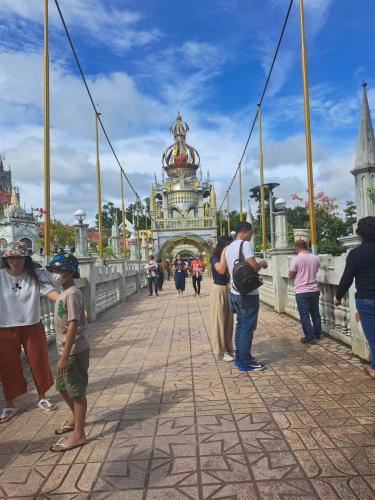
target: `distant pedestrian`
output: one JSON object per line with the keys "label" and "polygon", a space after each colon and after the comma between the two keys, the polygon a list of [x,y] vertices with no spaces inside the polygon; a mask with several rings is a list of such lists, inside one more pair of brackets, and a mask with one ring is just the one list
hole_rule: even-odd
{"label": "distant pedestrian", "polygon": [[158,266],[157,270],[158,278],[158,283],[159,291],[161,291],[163,287],[164,279],[164,270],[162,260],[160,257],[157,261]]}
{"label": "distant pedestrian", "polygon": [[171,271],[171,264],[170,259],[166,259],[165,270],[166,268],[167,276],[167,280],[170,281]]}
{"label": "distant pedestrian", "polygon": [[181,258],[181,255],[177,255],[173,265],[174,271],[175,286],[177,291],[177,296],[183,296],[185,289],[186,276],[187,266],[186,262]]}
{"label": "distant pedestrian", "polygon": [[360,245],[349,252],[346,262],[345,270],[339,284],[334,301],[335,306],[340,305],[343,297],[350,287],[355,278],[356,296],[356,306],[365,335],[370,349],[371,357],[371,367],[366,366],[365,370],[368,375],[375,379],[375,217],[369,216],[358,220],[357,233],[361,241]]}
{"label": "distant pedestrian", "polygon": [[4,423],[11,419],[18,411],[15,405],[16,398],[27,391],[27,383],[23,373],[21,358],[21,347],[24,350],[38,394],[38,408],[46,413],[56,410],[56,405],[46,397],[46,392],[53,386],[54,382],[48,360],[48,351],[45,333],[41,319],[41,311],[40,300],[44,295],[55,302],[58,295],[47,274],[41,270],[36,268],[34,263],[29,255],[27,246],[19,241],[9,243],[2,257],[3,266],[0,270],[0,379],[2,384],[5,402],[5,406],[0,413],[0,423]]}
{"label": "distant pedestrian", "polygon": [[[233,344],[233,314],[230,307],[229,277],[226,273],[225,255],[223,251],[233,240],[227,236],[223,236],[218,239],[217,244],[212,254],[210,261],[213,284],[211,289],[210,302],[211,334],[211,341],[213,353],[222,357],[224,361],[234,361]],[[223,254],[223,259],[220,258]]]}
{"label": "distant pedestrian", "polygon": [[235,266],[239,261],[247,263],[252,268],[251,273],[256,275],[257,271],[268,266],[265,260],[258,262],[255,260],[253,248],[250,242],[252,237],[252,225],[244,220],[238,225],[236,233],[236,240],[223,250],[228,271],[229,271],[231,284],[231,307],[237,318],[235,338],[236,352],[236,359],[235,363],[237,368],[242,371],[255,371],[264,369],[264,365],[256,361],[251,354],[252,343],[257,324],[259,309],[259,289],[255,288],[249,292],[241,295],[234,283],[234,272]]}
{"label": "distant pedestrian", "polygon": [[195,293],[195,296],[200,296],[201,292],[201,286],[203,270],[203,264],[200,258],[198,257],[194,257],[191,262],[190,264],[190,268],[192,277],[192,282]]}
{"label": "distant pedestrian", "polygon": [[85,427],[87,408],[87,402],[86,393],[88,382],[89,354],[89,343],[86,331],[86,319],[83,298],[80,290],[75,285],[74,280],[80,277],[77,258],[70,254],[66,253],[55,256],[46,268],[56,274],[55,282],[59,281],[63,290],[56,301],[54,315],[54,322],[56,334],[56,344],[59,357],[57,369],[56,389],[60,392],[72,413],[69,419],[54,431],[56,435],[60,435],[71,432],[68,437],[62,437],[51,447],[51,451],[63,452],[82,446],[86,443]]}
{"label": "distant pedestrian", "polygon": [[158,265],[156,261],[155,262],[154,257],[155,256],[151,255],[147,257],[147,262],[145,266],[146,274],[147,272],[149,291],[149,296],[153,296],[153,292],[155,291],[155,295],[157,296],[160,294],[158,293],[159,287],[159,282],[157,270],[158,270]]}
{"label": "distant pedestrian", "polygon": [[295,242],[295,252],[297,255],[291,261],[289,272],[289,278],[294,280],[295,297],[304,335],[300,341],[307,344],[313,344],[321,338],[322,331],[321,324],[321,318],[319,310],[319,297],[320,295],[317,274],[320,267],[320,262],[319,257],[309,252],[307,243],[303,240],[299,240]]}

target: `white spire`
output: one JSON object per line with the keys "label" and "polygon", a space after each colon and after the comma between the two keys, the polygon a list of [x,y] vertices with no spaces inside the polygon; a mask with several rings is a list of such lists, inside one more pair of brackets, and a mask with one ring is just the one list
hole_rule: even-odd
{"label": "white spire", "polygon": [[360,124],[359,137],[357,145],[355,169],[359,169],[366,168],[370,166],[375,166],[375,141],[373,128],[366,90],[367,83],[363,82],[362,86],[363,88],[362,107]]}

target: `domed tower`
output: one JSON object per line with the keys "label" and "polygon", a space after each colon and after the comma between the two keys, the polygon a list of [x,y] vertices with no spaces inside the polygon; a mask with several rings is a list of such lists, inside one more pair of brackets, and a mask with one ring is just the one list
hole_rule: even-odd
{"label": "domed tower", "polygon": [[[203,182],[202,178],[200,160],[200,156],[197,150],[186,142],[186,137],[189,131],[189,125],[182,120],[181,115],[178,111],[176,121],[171,125],[170,131],[174,138],[173,144],[168,147],[162,155],[162,166],[163,180],[160,184],[156,179],[151,189],[150,204],[151,214],[153,218],[152,225],[156,247],[161,249],[173,240],[176,244],[178,239],[191,237],[196,240],[196,245],[186,244],[184,249],[186,255],[197,253],[203,254],[203,250],[208,250],[206,246],[214,243],[216,236],[216,199],[214,187],[211,183],[209,177]],[[197,174],[200,169],[200,180]]]}

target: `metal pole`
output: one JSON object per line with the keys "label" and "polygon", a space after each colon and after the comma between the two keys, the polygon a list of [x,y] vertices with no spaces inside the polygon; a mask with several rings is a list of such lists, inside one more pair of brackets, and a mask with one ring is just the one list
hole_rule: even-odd
{"label": "metal pole", "polygon": [[136,200],[136,217],[137,235],[137,250],[138,260],[142,259],[141,258],[140,251],[140,244],[139,225],[139,211],[138,200]]}
{"label": "metal pole", "polygon": [[260,189],[261,211],[261,222],[262,240],[262,244],[263,254],[265,254],[267,242],[266,235],[266,228],[265,205],[265,199],[264,176],[263,156],[262,137],[262,124],[261,107],[262,106],[258,105],[259,142],[259,158],[260,180]]}
{"label": "metal pole", "polygon": [[273,211],[273,191],[271,188],[269,191],[270,215],[270,221],[271,241],[271,246],[272,250],[275,246],[274,235],[274,230]]}
{"label": "metal pole", "polygon": [[229,194],[229,189],[227,192],[227,216],[228,216],[227,220],[228,236],[230,236],[231,229],[230,218],[230,211]]}
{"label": "metal pole", "polygon": [[219,216],[219,223],[220,229],[219,233],[221,237],[223,234],[222,219],[222,212],[220,209]]}
{"label": "metal pole", "polygon": [[126,256],[127,247],[126,236],[126,222],[125,205],[124,194],[123,177],[123,173],[121,169],[120,170],[120,176],[121,196],[121,205],[122,217],[123,237],[123,252],[125,258]]}
{"label": "metal pole", "polygon": [[311,248],[313,253],[317,255],[316,229],[315,216],[314,193],[313,172],[312,157],[311,134],[310,118],[309,99],[308,71],[307,66],[307,60],[305,42],[304,15],[303,0],[299,0],[300,14],[301,47],[302,70],[304,101],[305,136],[306,142],[306,151],[307,169],[309,205],[309,216],[310,232]]}
{"label": "metal pole", "polygon": [[50,256],[50,130],[49,107],[49,51],[48,46],[49,42],[48,37],[48,0],[44,0],[44,208],[45,212],[44,217],[44,249],[45,261],[47,262]]}
{"label": "metal pole", "polygon": [[100,114],[95,111],[95,127],[96,149],[96,169],[97,191],[98,218],[99,237],[98,246],[99,259],[103,259],[103,237],[102,216],[101,191],[101,180],[100,171],[99,148],[99,140],[98,121],[98,117]]}
{"label": "metal pole", "polygon": [[241,223],[243,219],[243,207],[242,188],[242,165],[240,162],[239,167],[239,201],[240,205],[239,210],[239,217]]}

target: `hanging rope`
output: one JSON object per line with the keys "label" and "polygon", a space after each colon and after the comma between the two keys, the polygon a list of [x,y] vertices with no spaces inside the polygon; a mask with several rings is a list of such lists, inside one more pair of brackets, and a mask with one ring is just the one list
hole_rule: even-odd
{"label": "hanging rope", "polygon": [[[290,15],[294,0],[290,0],[289,6],[286,14],[280,35],[278,41],[267,77],[261,93],[259,102],[257,106],[261,106],[265,96],[270,80],[279,51],[281,44]],[[246,153],[257,119],[258,113],[258,108],[257,108],[246,142],[235,173],[227,189],[226,188],[226,193],[231,189],[239,171],[241,165]],[[226,196],[225,196],[218,210],[221,211],[225,201]]]}
{"label": "hanging rope", "polygon": [[56,7],[58,11],[66,35],[79,71],[80,75],[82,79],[93,108],[97,116],[102,130],[110,148],[115,159],[118,165],[130,187],[133,192],[141,205],[150,218],[154,220],[148,212],[147,208],[144,204],[142,200],[132,184],[121,164],[101,118],[89,87],[81,65],[76,51],[68,28],[61,10],[58,0],[55,0]]}

